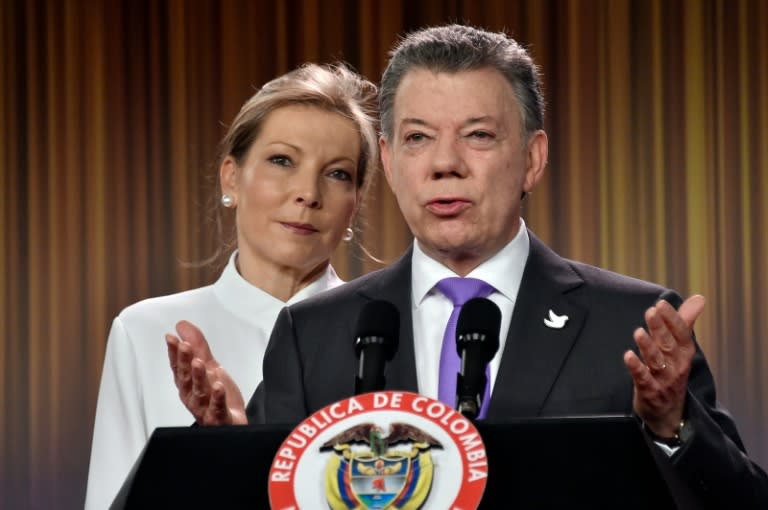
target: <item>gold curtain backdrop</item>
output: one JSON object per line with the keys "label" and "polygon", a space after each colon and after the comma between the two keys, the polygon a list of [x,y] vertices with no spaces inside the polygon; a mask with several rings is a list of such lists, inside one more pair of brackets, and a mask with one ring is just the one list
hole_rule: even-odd
{"label": "gold curtain backdrop", "polygon": [[[526,204],[527,225],[561,254],[675,288],[685,295],[702,292],[709,301],[696,331],[718,382],[719,398],[734,414],[751,455],[768,467],[768,253],[768,2],[757,0],[558,0],[494,1],[221,0],[30,1],[0,0],[0,229],[0,508],[80,508],[83,502],[96,398],[107,333],[113,316],[133,301],[211,283],[217,270],[184,265],[210,256],[217,242],[209,220],[215,147],[226,125],[257,86],[303,62],[345,60],[377,82],[397,35],[422,26],[458,21],[509,32],[528,45],[543,70],[548,105],[547,128],[551,143],[548,175]],[[370,197],[360,238],[374,255],[392,262],[412,239],[382,178]],[[379,267],[357,248],[342,247],[333,260],[342,277],[351,278]]]}

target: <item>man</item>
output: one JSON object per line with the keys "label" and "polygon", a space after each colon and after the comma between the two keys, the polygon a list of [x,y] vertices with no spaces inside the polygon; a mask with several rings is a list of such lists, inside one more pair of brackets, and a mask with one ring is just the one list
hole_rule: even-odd
{"label": "man", "polygon": [[[447,278],[472,278],[489,285],[486,294],[502,310],[501,345],[490,365],[489,420],[572,414],[634,413],[657,444],[667,452],[683,479],[708,502],[723,506],[757,507],[768,501],[768,477],[748,459],[732,419],[716,406],[713,378],[691,330],[705,303],[700,295],[683,300],[668,289],[558,257],[530,232],[519,217],[523,199],[535,188],[546,166],[548,149],[538,71],[526,51],[507,36],[456,25],[426,29],[410,35],[397,47],[383,76],[380,99],[382,131],[380,142],[384,172],[415,239],[412,249],[391,266],[280,312],[264,361],[264,380],[248,408],[252,419],[293,424],[323,406],[354,394],[354,323],[364,304],[378,298],[392,303],[400,310],[400,347],[386,370],[387,389],[408,390],[439,397],[442,333],[454,306],[441,283]],[[169,336],[169,351],[183,399],[200,423],[244,423],[243,402],[206,348],[200,334],[184,323],[177,329],[184,342]]]}

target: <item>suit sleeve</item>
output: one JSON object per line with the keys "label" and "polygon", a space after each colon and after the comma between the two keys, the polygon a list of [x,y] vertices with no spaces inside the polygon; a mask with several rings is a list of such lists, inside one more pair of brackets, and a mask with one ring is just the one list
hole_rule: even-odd
{"label": "suit sleeve", "polygon": [[[728,413],[718,405],[713,377],[701,349],[697,346],[689,377],[685,419],[693,429],[693,435],[671,459],[680,475],[706,508],[768,509],[768,475],[748,457],[734,421]],[[663,295],[662,298],[679,307],[681,300],[678,295]]]}
{"label": "suit sleeve", "polygon": [[257,388],[247,407],[248,423],[295,424],[304,419],[308,414],[305,396],[302,359],[293,325],[293,319],[289,308],[284,308],[279,314],[271,335],[265,354],[263,364],[263,381]]}
{"label": "suit sleeve", "polygon": [[717,508],[764,509],[768,508],[768,477],[764,471],[747,456],[732,419],[724,410],[710,407],[702,402],[690,391],[687,406],[687,419],[693,426],[693,435],[672,460],[678,471],[688,485],[696,492],[706,508]]}

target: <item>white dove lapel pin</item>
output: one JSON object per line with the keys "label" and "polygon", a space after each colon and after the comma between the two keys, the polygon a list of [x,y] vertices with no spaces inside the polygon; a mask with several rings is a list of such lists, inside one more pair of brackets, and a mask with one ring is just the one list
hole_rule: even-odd
{"label": "white dove lapel pin", "polygon": [[558,316],[552,309],[549,309],[549,318],[544,318],[543,321],[546,326],[553,329],[562,329],[565,325],[569,318],[567,315]]}

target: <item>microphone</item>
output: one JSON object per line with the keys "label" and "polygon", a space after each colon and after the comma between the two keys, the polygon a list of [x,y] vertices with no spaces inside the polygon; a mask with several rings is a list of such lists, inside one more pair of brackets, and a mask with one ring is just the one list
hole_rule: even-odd
{"label": "microphone", "polygon": [[501,321],[501,313],[497,305],[485,298],[473,298],[464,304],[457,319],[456,336],[457,352],[461,360],[460,371],[457,377],[457,409],[461,414],[470,419],[475,419],[480,411],[487,382],[487,378],[485,373],[486,367],[495,354],[499,347],[499,336]]}
{"label": "microphone", "polygon": [[369,392],[382,390],[385,385],[384,369],[386,362],[392,360],[398,347],[399,329],[399,312],[394,305],[386,301],[376,300],[366,303],[359,315],[357,322],[354,347],[356,356],[359,360],[358,373],[355,379],[355,395]]}

